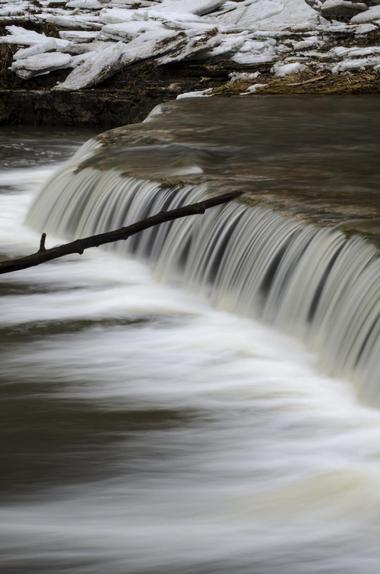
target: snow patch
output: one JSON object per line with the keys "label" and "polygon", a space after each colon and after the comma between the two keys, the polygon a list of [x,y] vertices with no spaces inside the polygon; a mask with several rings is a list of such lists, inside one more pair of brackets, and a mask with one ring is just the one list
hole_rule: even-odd
{"label": "snow patch", "polygon": [[245,95],[250,95],[255,93],[260,89],[262,89],[266,87],[266,84],[258,83],[254,84],[253,84],[246,89],[246,91],[241,93],[240,95],[244,96]]}
{"label": "snow patch", "polygon": [[64,82],[56,86],[55,90],[77,90],[90,87],[104,80],[113,74],[122,67],[122,58],[126,45],[120,42],[104,49],[100,60],[98,52],[89,53],[85,61],[71,72]]}
{"label": "snow patch", "polygon": [[284,77],[288,75],[299,73],[305,70],[306,66],[298,61],[293,63],[284,63],[286,64],[281,63],[275,64],[272,69],[275,76],[280,77]]}
{"label": "snow patch", "polygon": [[351,23],[354,24],[359,24],[380,20],[380,5],[376,5],[378,6],[374,6],[367,10],[356,15],[351,19]]}
{"label": "snow patch", "polygon": [[208,97],[212,94],[212,89],[204,89],[206,90],[195,91],[184,93],[177,96],[176,100],[190,98],[204,97]]}
{"label": "snow patch", "polygon": [[71,63],[72,59],[70,55],[61,53],[54,52],[52,53],[45,53],[14,61],[11,68],[21,78],[26,79],[48,73],[51,71],[69,67]]}

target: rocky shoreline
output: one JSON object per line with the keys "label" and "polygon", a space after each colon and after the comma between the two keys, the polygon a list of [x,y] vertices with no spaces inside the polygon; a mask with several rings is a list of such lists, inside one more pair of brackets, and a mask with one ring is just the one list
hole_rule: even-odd
{"label": "rocky shoreline", "polygon": [[77,0],[65,1],[37,0],[32,3],[0,1],[0,124],[71,125],[112,127],[140,121],[159,103],[187,96],[249,96],[253,94],[378,94],[380,90],[380,5],[373,1],[366,2],[291,0],[274,12],[268,11],[266,0],[188,0],[182,8],[171,0]]}

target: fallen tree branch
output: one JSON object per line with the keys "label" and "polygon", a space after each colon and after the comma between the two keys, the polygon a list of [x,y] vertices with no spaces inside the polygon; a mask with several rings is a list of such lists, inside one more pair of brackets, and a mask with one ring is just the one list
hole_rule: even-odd
{"label": "fallen tree branch", "polygon": [[95,235],[80,239],[48,249],[45,248],[46,234],[42,234],[38,251],[25,257],[10,259],[0,262],[0,274],[3,274],[25,269],[71,254],[82,254],[86,249],[106,244],[117,241],[124,240],[137,233],[154,226],[190,215],[202,214],[208,209],[215,206],[226,203],[240,196],[242,193],[236,191],[208,198],[200,202],[191,204],[168,211],[162,211],[152,216],[122,228],[116,230]]}

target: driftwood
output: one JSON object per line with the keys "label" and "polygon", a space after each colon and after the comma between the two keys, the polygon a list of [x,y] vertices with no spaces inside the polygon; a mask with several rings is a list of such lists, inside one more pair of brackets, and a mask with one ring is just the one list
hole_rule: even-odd
{"label": "driftwood", "polygon": [[151,227],[170,221],[191,215],[202,214],[208,209],[215,206],[226,203],[240,196],[243,192],[232,192],[208,198],[200,202],[187,205],[182,207],[167,211],[162,211],[152,216],[122,228],[116,230],[87,237],[80,239],[48,249],[45,248],[46,236],[45,232],[42,234],[38,251],[25,257],[8,259],[0,262],[0,274],[3,274],[25,269],[71,254],[78,254],[82,255],[85,250],[89,248],[95,247],[117,241],[124,240],[133,235]]}

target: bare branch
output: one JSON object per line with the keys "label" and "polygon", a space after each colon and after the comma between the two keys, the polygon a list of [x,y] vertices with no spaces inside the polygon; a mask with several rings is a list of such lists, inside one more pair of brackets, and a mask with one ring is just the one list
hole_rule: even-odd
{"label": "bare branch", "polygon": [[38,253],[42,253],[46,251],[45,245],[46,237],[46,233],[43,233],[40,240],[40,245]]}
{"label": "bare branch", "polygon": [[83,254],[84,250],[117,241],[124,240],[133,235],[151,227],[170,221],[191,215],[202,214],[209,208],[226,203],[240,196],[244,192],[237,192],[235,191],[209,198],[197,203],[190,204],[185,206],[168,211],[162,211],[154,215],[143,220],[122,228],[116,230],[95,235],[80,239],[48,249],[45,248],[46,233],[42,233],[39,249],[36,253],[24,257],[11,259],[0,262],[0,274],[8,273],[29,268],[70,254]]}

